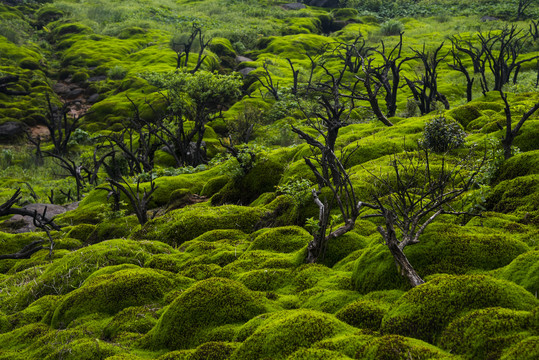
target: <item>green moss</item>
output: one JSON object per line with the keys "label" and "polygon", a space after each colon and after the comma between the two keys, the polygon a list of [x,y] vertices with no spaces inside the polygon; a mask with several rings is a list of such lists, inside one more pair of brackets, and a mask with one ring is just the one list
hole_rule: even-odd
{"label": "green moss", "polygon": [[275,359],[284,359],[296,351],[301,348],[308,348],[315,342],[328,338],[348,333],[352,333],[354,328],[337,320],[334,316],[319,312],[310,310],[288,310],[269,315],[267,319],[257,326],[250,336],[246,338],[231,358],[235,360],[244,359],[250,359],[263,357]]}
{"label": "green moss", "polygon": [[355,262],[352,275],[352,285],[355,290],[363,294],[373,291],[379,290],[402,289],[406,289],[410,286],[406,282],[400,275],[397,269],[393,258],[386,245],[381,244],[366,248],[360,252],[358,260]]}
{"label": "green moss", "polygon": [[[3,351],[9,349],[15,354],[22,351],[35,344],[36,340],[51,332],[48,325],[41,323],[34,323],[16,329],[6,333],[0,334],[0,344],[2,344],[2,349],[1,356]],[[9,360],[9,357],[5,358]]]}
{"label": "green moss", "polygon": [[286,358],[289,360],[342,360],[351,359],[351,358],[342,354],[330,350],[322,349],[309,349],[301,348]]}
{"label": "green moss", "polygon": [[100,340],[96,338],[92,339],[84,338],[86,339],[78,339],[67,344],[67,346],[54,349],[45,359],[49,360],[61,358],[67,360],[88,360],[103,359],[126,352],[128,352],[118,344],[111,344]]}
{"label": "green moss", "polygon": [[525,152],[535,150],[539,150],[539,146],[537,143],[537,139],[539,136],[539,120],[532,119],[534,120],[528,120],[523,126],[519,132],[513,143],[514,146],[518,147],[521,151]]}
{"label": "green moss", "polygon": [[200,194],[202,196],[210,197],[219,192],[229,181],[230,180],[228,176],[224,175],[216,177],[210,179],[204,186],[201,191]]}
{"label": "green moss", "polygon": [[230,57],[235,58],[236,54],[230,41],[227,38],[213,37],[209,46],[209,47],[211,51],[220,57]]}
{"label": "green moss", "polygon": [[201,345],[196,348],[189,358],[189,360],[204,360],[208,359],[217,360],[224,360],[229,359],[231,355],[238,346],[238,343],[225,342],[211,341],[213,342],[208,342]]}
{"label": "green moss", "polygon": [[336,317],[340,320],[348,324],[358,328],[364,329],[379,330],[381,325],[382,319],[387,313],[390,307],[389,304],[380,301],[364,300],[359,300],[349,304],[337,312]]}
{"label": "green moss", "polygon": [[532,336],[534,337],[529,337],[523,340],[504,351],[502,355],[501,360],[533,360],[539,358],[539,336]]}
{"label": "green moss", "polygon": [[355,358],[370,360],[383,359],[393,360],[406,359],[459,359],[460,357],[449,354],[434,346],[419,340],[395,335],[384,335],[386,336],[376,337],[367,342],[364,347],[358,349]]}
{"label": "green moss", "polygon": [[265,307],[261,299],[254,293],[235,281],[221,278],[212,278],[199,282],[179,295],[162,316],[157,324],[147,336],[148,346],[155,348],[182,349],[194,347],[205,342],[204,332],[215,326],[245,322],[251,318],[265,311]]}
{"label": "green moss", "polygon": [[356,291],[348,290],[332,290],[328,289],[322,285],[321,285],[305,291],[299,294],[302,301],[301,308],[305,308],[330,313],[335,313],[345,306],[357,300],[360,295]]}
{"label": "green moss", "polygon": [[296,269],[296,274],[294,280],[294,284],[298,291],[306,290],[315,286],[322,280],[327,278],[330,275],[331,271],[329,268],[320,264],[305,264]]}
{"label": "green moss", "polygon": [[527,330],[530,317],[530,313],[526,311],[518,311],[501,308],[488,308],[470,312],[450,323],[441,336],[439,343],[441,347],[450,351],[456,354],[464,355],[468,358],[478,359],[499,358],[503,349],[519,342],[526,334],[517,335]]}
{"label": "green moss", "polygon": [[257,224],[265,214],[264,210],[231,205],[216,207],[198,207],[192,206],[172,211],[161,217],[151,220],[138,230],[131,236],[136,239],[146,239],[163,241],[170,244],[179,245],[184,242],[195,238],[210,230],[223,229],[236,229],[245,232],[252,232]]}
{"label": "green moss", "polygon": [[514,179],[521,176],[525,176],[535,174],[539,174],[539,150],[531,151],[517,154],[503,163],[499,170],[496,181],[502,181]]}
{"label": "green moss", "polygon": [[135,228],[139,223],[137,217],[134,215],[111,219],[107,219],[95,226],[94,231],[90,234],[86,240],[86,242],[92,244],[101,242],[107,240],[113,239],[124,238],[128,237],[134,227]]}
{"label": "green moss", "polygon": [[60,300],[58,296],[49,295],[41,298],[37,300],[31,304],[25,309],[19,312],[9,316],[9,321],[11,325],[15,328],[42,321],[46,317],[47,313],[54,310]]}
{"label": "green moss", "polygon": [[0,303],[3,309],[13,312],[19,311],[37,299],[45,295],[65,294],[79,287],[94,271],[107,266],[122,264],[142,264],[154,254],[159,253],[170,253],[174,250],[163,243],[155,242],[120,240],[111,240],[80,249],[64,256],[57,260],[43,271],[37,271],[31,268],[20,274],[27,283],[22,286],[15,286],[20,279],[14,276],[6,286],[14,286],[9,294],[0,294]]}
{"label": "green moss", "polygon": [[127,307],[151,304],[161,302],[166,292],[170,291],[176,284],[174,280],[155,270],[141,268],[116,271],[114,273],[95,277],[88,281],[81,287],[65,296],[60,304],[56,309],[51,322],[53,327],[58,328],[65,327],[76,318],[93,313],[103,313],[112,315]]}
{"label": "green moss", "polygon": [[523,287],[531,293],[536,294],[539,290],[539,250],[534,250],[522,254],[516,258],[508,265],[500,269],[493,272],[493,276],[503,279],[511,281]]}
{"label": "green moss", "polygon": [[473,104],[467,104],[462,106],[458,107],[447,112],[446,114],[454,119],[464,127],[464,129],[467,129],[469,124],[476,119],[483,115],[479,109]]}
{"label": "green moss", "polygon": [[287,285],[291,280],[291,270],[283,269],[262,269],[260,270],[254,270],[243,273],[237,277],[237,281],[245,285],[248,289],[258,291],[275,291]]}
{"label": "green moss", "polygon": [[80,241],[85,242],[93,231],[95,230],[95,226],[94,225],[86,224],[82,224],[73,226],[69,229],[64,229],[69,232],[67,232],[66,236],[72,238],[80,240]]}
{"label": "green moss", "polygon": [[158,317],[156,312],[158,308],[146,305],[148,306],[138,306],[125,308],[116,314],[112,320],[108,323],[103,332],[103,337],[106,339],[113,339],[121,333],[126,332],[144,334],[151,330],[157,322]]}
{"label": "green moss", "polygon": [[533,175],[522,176],[514,179],[502,181],[492,189],[486,200],[486,208],[493,211],[507,213],[517,211],[533,211],[539,209],[539,175],[535,174]]}
{"label": "green moss", "polygon": [[401,298],[384,318],[381,327],[382,332],[414,337],[433,343],[440,335],[445,327],[456,318],[467,311],[484,308],[499,306],[516,310],[530,310],[539,303],[537,299],[521,287],[512,283],[487,276],[471,275],[463,276],[441,275],[422,285],[413,288]]}
{"label": "green moss", "polygon": [[364,248],[368,244],[365,238],[353,232],[349,232],[337,238],[333,238],[328,242],[327,247],[322,259],[321,263],[329,267],[331,267],[354,251]]}
{"label": "green moss", "polygon": [[256,233],[248,250],[265,250],[286,253],[290,253],[299,250],[308,244],[312,236],[307,231],[300,227],[296,226],[289,226],[285,227],[281,227],[261,230]]}

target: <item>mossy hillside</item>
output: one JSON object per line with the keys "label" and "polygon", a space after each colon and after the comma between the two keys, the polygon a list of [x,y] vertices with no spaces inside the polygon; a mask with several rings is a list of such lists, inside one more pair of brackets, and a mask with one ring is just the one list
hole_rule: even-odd
{"label": "mossy hillside", "polygon": [[151,220],[147,223],[139,230],[135,231],[131,236],[135,239],[145,239],[162,241],[172,245],[179,245],[184,242],[195,238],[210,230],[223,229],[235,229],[248,233],[253,231],[258,223],[265,214],[265,210],[259,209],[248,208],[232,205],[227,205],[218,207],[197,207],[193,206],[172,211],[161,217]]}
{"label": "mossy hillside", "polygon": [[525,176],[535,174],[539,174],[539,150],[533,150],[526,152],[520,153],[512,157],[503,163],[497,174],[496,181],[499,182],[514,179],[521,176]]}
{"label": "mossy hillside", "polygon": [[[5,311],[14,312],[22,310],[28,305],[44,295],[63,295],[81,286],[84,281],[95,271],[104,267],[121,264],[142,264],[154,254],[163,253],[171,253],[175,251],[167,245],[158,242],[119,240],[110,240],[101,243],[80,249],[64,256],[43,269],[30,268],[5,282],[4,285],[11,289],[9,294],[7,293],[0,296],[0,302]],[[18,284],[23,281],[22,287]]]}
{"label": "mossy hillside", "polygon": [[84,285],[65,296],[55,311],[51,324],[55,328],[66,327],[72,321],[81,316],[96,313],[115,314],[126,307],[148,305],[162,302],[165,294],[173,289],[179,284],[177,280],[157,270],[140,268],[136,269],[119,270],[111,274],[97,276],[88,281]]}
{"label": "mossy hillside", "polygon": [[507,348],[525,338],[529,336],[530,312],[524,311],[518,311],[501,308],[488,308],[479,310],[473,311],[457,319],[449,324],[442,334],[439,342],[439,346],[455,354],[459,354],[474,359],[499,358],[503,349]]}
{"label": "mossy hillside", "polygon": [[161,317],[156,326],[146,335],[147,346],[154,348],[183,349],[195,347],[205,342],[204,333],[214,327],[228,324],[243,323],[255,316],[266,311],[266,305],[259,295],[249,290],[236,281],[222,278],[211,278],[199,282],[180,294]]}
{"label": "mossy hillside", "polygon": [[529,249],[528,245],[516,239],[514,235],[506,232],[479,226],[461,226],[442,223],[436,223],[429,226],[421,237],[419,243],[406,249],[406,255],[411,263],[421,276],[425,276],[437,273],[445,273],[462,274],[472,270],[490,270],[506,266],[515,258]]}
{"label": "mossy hillside", "polygon": [[397,335],[383,335],[385,336],[375,337],[368,341],[364,347],[358,349],[355,358],[374,360],[377,359],[403,359],[407,358],[420,359],[461,359],[432,345],[417,339],[404,337]]}
{"label": "mossy hillside", "polygon": [[467,275],[463,276],[447,275],[441,275],[426,283],[410,290],[399,299],[389,312],[383,319],[381,329],[383,333],[397,334],[412,337],[433,343],[440,339],[440,335],[449,323],[467,311],[497,306],[515,310],[530,310],[538,304],[538,300],[523,288],[510,282],[481,275]]}
{"label": "mossy hillside", "polygon": [[341,289],[335,290],[326,288],[323,286],[316,286],[316,287],[309,289],[298,294],[301,304],[300,308],[310,309],[333,314],[339,311],[344,307],[358,299],[361,296],[355,291],[347,289],[343,290]]}
{"label": "mossy hillside", "polygon": [[37,340],[51,331],[50,327],[45,324],[37,322],[37,323],[30,324],[16,329],[12,331],[0,334],[0,338],[2,346],[2,352],[0,352],[0,358],[5,359],[23,359],[23,357],[19,357],[18,353],[22,352],[29,347],[35,344]]}
{"label": "mossy hillside", "polygon": [[360,299],[347,305],[338,311],[335,315],[338,319],[348,324],[361,329],[370,329],[376,331],[380,330],[381,323],[383,318],[388,312],[390,308],[390,304],[381,301],[365,300]]}
{"label": "mossy hillside", "polygon": [[334,41],[333,39],[319,35],[311,34],[296,34],[277,37],[270,37],[264,38],[257,44],[258,50],[250,52],[259,58],[264,54],[278,55],[282,58],[301,59],[305,59],[305,55],[301,54],[309,54],[313,55],[325,45]]}
{"label": "mossy hillside", "polygon": [[536,294],[539,290],[539,250],[533,250],[522,254],[517,257],[508,265],[492,272],[493,276],[513,282],[523,287],[531,293]]}
{"label": "mossy hillside", "polygon": [[493,211],[505,213],[509,213],[517,211],[533,211],[539,209],[539,198],[538,194],[539,180],[539,175],[534,174],[532,175],[522,176],[514,179],[502,181],[493,188],[486,199],[486,208]]}
{"label": "mossy hillside", "polygon": [[103,334],[103,339],[113,339],[123,333],[131,333],[144,334],[151,330],[154,327],[158,320],[157,307],[150,305],[140,306],[127,307],[115,314],[112,320],[108,323],[104,329]]}
{"label": "mossy hillside", "polygon": [[266,228],[262,229],[253,234],[252,235],[252,242],[248,249],[249,250],[262,250],[273,251],[283,253],[290,253],[301,249],[308,244],[311,239],[311,235],[307,231],[300,227],[296,226],[286,226],[288,227]]}
{"label": "mossy hillside", "polygon": [[505,360],[531,360],[536,359],[539,355],[539,336],[533,336],[525,339],[505,350],[504,350],[500,359]]}
{"label": "mossy hillside", "polygon": [[11,328],[16,328],[31,324],[40,322],[46,317],[48,312],[54,311],[57,305],[60,300],[59,296],[52,295],[48,295],[40,298],[31,304],[25,309],[21,311],[14,314],[7,316]]}
{"label": "mossy hillside", "polygon": [[353,333],[354,328],[337,320],[334,316],[319,312],[310,310],[289,310],[270,315],[267,319],[257,326],[250,336],[247,337],[233,354],[231,359],[250,359],[258,357],[260,353],[275,359],[285,359],[300,348],[308,348],[313,343],[328,338],[349,333]]}

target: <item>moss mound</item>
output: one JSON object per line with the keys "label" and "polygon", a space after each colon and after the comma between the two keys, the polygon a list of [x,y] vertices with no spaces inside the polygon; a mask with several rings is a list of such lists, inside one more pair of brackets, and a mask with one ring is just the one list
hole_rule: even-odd
{"label": "moss mound", "polygon": [[157,322],[158,315],[156,314],[157,308],[153,306],[148,305],[146,306],[135,306],[126,308],[117,313],[111,321],[107,325],[103,331],[103,337],[106,339],[113,339],[123,333],[130,333],[145,334],[153,328]]}
{"label": "moss mound", "polygon": [[264,250],[285,253],[294,252],[306,246],[312,237],[307,231],[300,227],[296,226],[286,226],[288,227],[283,227],[267,229],[263,229],[256,233],[259,234],[253,239],[249,250]]}
{"label": "moss mound", "polygon": [[272,314],[258,326],[254,332],[242,343],[232,357],[234,360],[261,358],[284,359],[301,348],[309,348],[315,342],[328,338],[348,333],[352,333],[354,328],[334,318],[334,316],[319,312],[310,310],[290,310]]}
{"label": "moss mound", "polygon": [[261,299],[255,294],[237,282],[229,279],[219,278],[211,278],[199,282],[181,294],[174,300],[147,337],[147,343],[149,347],[156,348],[181,349],[191,348],[205,342],[204,333],[217,326],[244,322],[265,311],[265,307]]}
{"label": "moss mound", "polygon": [[191,240],[211,230],[222,229],[231,229],[240,230],[247,233],[252,232],[257,224],[265,214],[265,210],[254,208],[249,208],[231,205],[216,207],[198,207],[194,206],[172,211],[168,214],[150,221],[141,229],[132,234],[132,237],[136,239],[145,239],[162,241],[172,245],[179,245],[186,241]]}
{"label": "moss mound", "polygon": [[518,342],[528,335],[526,332],[530,318],[530,312],[524,311],[518,311],[501,308],[488,308],[470,312],[450,323],[442,335],[439,343],[442,348],[446,349],[452,353],[464,355],[467,357],[477,359],[490,359],[499,358],[503,349]]}
{"label": "moss mound", "polygon": [[499,171],[496,178],[496,181],[501,181],[510,180],[521,176],[525,176],[535,174],[539,174],[539,150],[533,150],[535,151],[524,152],[516,155],[504,162]]}
{"label": "moss mound", "polygon": [[65,296],[60,304],[56,309],[52,319],[51,325],[55,328],[64,327],[76,318],[86,315],[96,313],[115,314],[126,307],[144,305],[161,302],[165,294],[175,286],[175,281],[157,270],[140,268],[117,271],[111,274],[98,276],[88,281],[85,285]]}
{"label": "moss mound", "polygon": [[353,232],[349,232],[337,238],[333,238],[328,242],[327,247],[322,259],[321,263],[329,267],[331,267],[346,257],[353,252],[361,249],[365,248],[367,244],[367,240],[362,236]]}
{"label": "moss mound", "polygon": [[493,272],[493,276],[511,281],[523,287],[534,295],[539,291],[539,249],[522,254],[513,260],[510,264],[505,267]]}
{"label": "moss mound", "polygon": [[340,320],[348,324],[358,328],[364,329],[379,330],[380,328],[383,317],[389,312],[389,304],[377,301],[367,300],[360,300],[349,304],[336,313],[336,317]]}
{"label": "moss mound", "polygon": [[497,306],[517,310],[530,310],[539,303],[537,299],[521,287],[512,283],[487,276],[477,275],[456,276],[448,275],[441,275],[426,283],[410,290],[401,298],[383,319],[381,332],[408,336],[434,343],[446,326],[454,319],[466,311]]}
{"label": "moss mound", "polygon": [[486,200],[486,208],[493,211],[505,213],[508,213],[516,211],[533,211],[539,209],[539,175],[535,174],[514,178],[516,179],[506,180],[501,182],[493,188]]}
{"label": "moss mound", "polygon": [[366,343],[364,347],[360,348],[357,352],[354,358],[359,359],[373,360],[382,359],[392,360],[411,359],[452,359],[450,358],[460,359],[456,356],[453,356],[434,346],[419,340],[404,337],[396,335],[388,335],[374,338]]}

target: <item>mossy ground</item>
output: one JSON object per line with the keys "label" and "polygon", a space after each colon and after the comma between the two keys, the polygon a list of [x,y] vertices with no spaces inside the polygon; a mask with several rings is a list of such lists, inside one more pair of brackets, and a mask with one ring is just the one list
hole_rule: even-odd
{"label": "mossy ground", "polygon": [[[393,176],[391,162],[417,149],[425,124],[437,115],[456,120],[467,134],[462,148],[430,157],[436,175],[443,161],[456,165],[471,149],[490,156],[488,172],[455,208],[483,210],[483,217],[440,217],[426,229],[418,244],[404,249],[407,257],[426,283],[412,289],[400,274],[376,227],[383,223],[375,218],[358,219],[353,231],[330,241],[319,264],[303,264],[312,235],[308,220],[319,216],[310,194],[317,180],[303,159],[316,153],[291,131],[291,124],[318,137],[306,119],[306,112],[319,111],[314,101],[294,101],[291,61],[302,84],[310,77],[311,59],[318,61],[320,52],[361,35],[368,45],[394,47],[399,37],[381,35],[385,16],[396,16],[405,29],[402,56],[413,56],[412,49],[434,49],[447,34],[473,39],[479,20],[475,10],[511,19],[509,5],[454,0],[406,2],[348,2],[348,8],[285,10],[281,3],[258,1],[153,1],[81,2],[57,0],[41,5],[0,6],[0,77],[17,74],[19,81],[8,88],[28,95],[0,94],[0,122],[22,122],[32,129],[47,117],[45,93],[51,93],[54,106],[66,100],[52,94],[52,88],[72,83],[83,91],[78,101],[99,95],[80,124],[92,140],[68,145],[68,158],[88,165],[100,136],[123,130],[135,112],[129,98],[139,105],[143,119],[150,120],[166,107],[163,96],[143,78],[146,72],[166,73],[176,69],[177,57],[169,40],[189,34],[194,23],[202,26],[206,39],[212,38],[201,69],[226,74],[255,68],[243,78],[242,96],[233,104],[220,107],[222,118],[211,121],[204,134],[209,163],[177,170],[173,157],[161,148],[156,153],[154,173],[141,175],[146,181],[154,176],[157,189],[148,205],[149,222],[140,226],[127,197],[121,196],[120,211],[113,211],[111,193],[87,184],[79,207],[54,218],[63,230],[51,232],[56,245],[51,258],[46,248],[25,259],[0,260],[0,359],[252,359],[261,358],[284,359],[537,359],[539,352],[539,267],[539,176],[536,114],[527,121],[513,142],[521,152],[504,162],[498,151],[506,114],[498,92],[482,93],[476,77],[473,100],[466,104],[464,79],[444,63],[438,68],[438,90],[448,98],[452,108],[446,112],[438,103],[435,111],[421,117],[407,87],[399,88],[394,126],[388,127],[373,119],[366,102],[358,101],[336,143],[336,155],[350,155],[345,163],[358,200],[371,201],[375,176]],[[67,193],[75,184],[50,157],[37,167],[34,147],[27,145],[23,134],[12,144],[0,147],[0,202],[7,200],[18,186],[25,190],[19,205],[45,201],[54,189],[57,203],[70,203]],[[233,125],[249,115],[255,123],[248,146],[257,151],[257,159],[247,173],[239,170],[237,161],[227,156],[218,139],[230,144]],[[516,122],[537,100],[535,65],[523,65],[518,84],[505,87]],[[0,254],[14,253],[35,240],[48,239],[45,232],[15,234],[0,231]],[[418,80],[422,69],[417,59],[404,63],[401,75]],[[272,76],[279,100],[267,90],[264,64]],[[538,55],[538,44],[529,42],[520,58]],[[329,71],[338,71],[336,57],[326,56],[323,62]],[[101,168],[96,179],[101,188],[109,175]],[[312,185],[302,193],[293,187],[305,179]],[[482,33],[508,23],[486,22]],[[315,80],[325,73],[319,66],[312,73]],[[331,200],[330,190],[325,186],[320,197]],[[527,15],[535,19],[539,12],[533,5]],[[193,67],[198,53],[191,53],[188,69]],[[422,14],[431,15],[438,10],[438,17],[401,17]],[[527,20],[512,23],[527,31]],[[452,45],[446,40],[441,51],[448,52]],[[141,191],[150,189],[150,182],[141,182]],[[43,140],[43,150],[52,150],[51,144]]]}

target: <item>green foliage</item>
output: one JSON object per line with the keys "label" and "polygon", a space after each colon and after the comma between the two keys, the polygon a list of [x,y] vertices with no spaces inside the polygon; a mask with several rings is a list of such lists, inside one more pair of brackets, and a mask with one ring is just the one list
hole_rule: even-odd
{"label": "green foliage", "polygon": [[205,333],[213,327],[217,326],[244,322],[261,313],[265,312],[265,307],[261,298],[255,293],[249,290],[242,285],[232,280],[221,278],[212,278],[199,282],[180,294],[163,314],[154,328],[147,334],[147,342],[149,347],[156,348],[181,349],[190,348],[206,342]]}
{"label": "green foliage", "polygon": [[402,32],[403,32],[405,27],[404,26],[400,21],[393,19],[391,19],[381,24],[380,29],[381,34],[385,36],[389,36],[398,35]]}
{"label": "green foliage", "polygon": [[297,205],[304,205],[308,198],[311,192],[311,188],[315,185],[309,180],[304,178],[297,178],[293,177],[288,179],[283,185],[276,186],[277,193],[288,195],[292,196],[292,197]]}
{"label": "green foliage", "polygon": [[107,77],[113,80],[120,80],[124,79],[127,74],[127,69],[120,65],[116,65],[107,71]]}
{"label": "green foliage", "polygon": [[426,123],[421,142],[420,140],[420,145],[435,152],[445,152],[457,148],[464,143],[465,133],[456,122],[442,116],[438,116]]}

